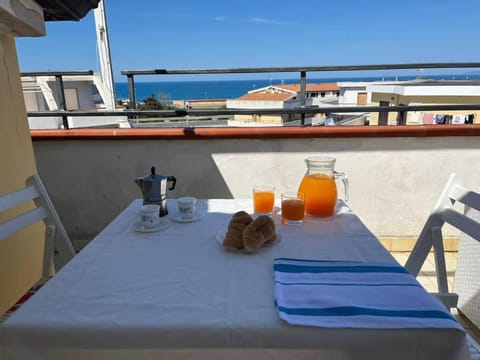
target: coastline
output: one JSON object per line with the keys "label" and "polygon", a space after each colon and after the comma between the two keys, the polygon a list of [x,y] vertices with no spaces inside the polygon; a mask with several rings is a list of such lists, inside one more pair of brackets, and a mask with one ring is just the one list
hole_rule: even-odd
{"label": "coastline", "polygon": [[[177,100],[228,99],[234,99],[252,90],[265,87],[271,85],[300,83],[298,78],[279,79],[269,78],[270,79],[222,80],[201,80],[179,81],[135,81],[135,87],[136,97],[137,101],[141,101],[150,96],[162,98],[169,102]],[[431,80],[480,80],[480,74],[444,74],[442,75],[426,75],[421,77],[412,75],[395,76],[343,77],[307,78],[307,83],[363,82],[382,81],[399,81],[414,80],[418,78],[425,78]],[[117,100],[128,99],[128,82],[117,81],[115,84],[115,93]]]}

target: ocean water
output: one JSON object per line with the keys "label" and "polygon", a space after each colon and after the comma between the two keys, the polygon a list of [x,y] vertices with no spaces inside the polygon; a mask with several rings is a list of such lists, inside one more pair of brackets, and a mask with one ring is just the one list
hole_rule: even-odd
{"label": "ocean water", "polygon": [[[170,101],[177,100],[208,99],[229,99],[236,98],[252,90],[270,85],[270,80],[222,80],[220,81],[180,81],[158,82],[135,82],[135,90],[136,100],[140,101],[152,95],[166,98]],[[128,83],[117,82],[115,85],[116,99],[128,99]],[[298,80],[291,79],[282,81],[285,83],[298,83]],[[276,82],[272,81],[272,84],[277,83],[281,81]]]}
{"label": "ocean water", "polygon": [[[232,80],[210,81],[179,81],[157,82],[135,82],[135,93],[137,101],[141,101],[152,95],[161,98],[166,99],[170,102],[174,100],[215,99],[231,99],[236,98],[252,90],[264,87],[271,84],[292,83],[299,83],[299,78],[295,79],[275,80],[268,79],[264,80]],[[397,77],[375,77],[353,78],[330,78],[306,79],[310,83],[318,83],[348,81],[376,81],[411,80],[416,78],[416,76],[401,76]],[[466,79],[480,79],[480,75],[429,75],[428,79],[455,79],[459,80]],[[128,84],[125,82],[115,82],[116,99],[128,99]]]}

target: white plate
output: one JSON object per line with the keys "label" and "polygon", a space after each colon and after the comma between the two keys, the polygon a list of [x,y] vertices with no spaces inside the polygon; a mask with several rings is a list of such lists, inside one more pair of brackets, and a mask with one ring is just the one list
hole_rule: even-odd
{"label": "white plate", "polygon": [[170,217],[172,220],[177,222],[184,223],[188,223],[197,221],[204,217],[206,213],[207,212],[201,209],[197,211],[196,212],[192,218],[185,219],[181,217],[178,211],[171,212]]}
{"label": "white plate", "polygon": [[156,226],[150,227],[145,227],[141,221],[139,220],[134,223],[132,227],[136,231],[146,233],[156,232],[164,229],[168,227],[170,223],[168,219],[164,218],[160,218],[159,222]]}
{"label": "white plate", "polygon": [[[254,252],[247,251],[246,249],[239,249],[231,247],[227,247],[223,246],[223,241],[224,241],[227,230],[225,229],[221,229],[223,230],[218,230],[215,235],[215,238],[217,241],[225,250],[235,252],[247,254],[253,254]],[[265,244],[260,248],[256,252],[263,250],[272,246],[276,244],[280,241],[280,235],[277,230],[276,235],[277,236],[276,240]]]}

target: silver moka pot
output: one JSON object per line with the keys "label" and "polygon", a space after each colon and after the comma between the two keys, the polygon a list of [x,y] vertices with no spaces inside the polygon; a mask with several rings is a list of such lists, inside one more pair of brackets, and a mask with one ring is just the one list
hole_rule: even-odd
{"label": "silver moka pot", "polygon": [[176,178],[173,176],[165,176],[156,174],[155,166],[152,166],[150,175],[143,177],[139,177],[135,179],[135,183],[138,185],[141,190],[143,197],[143,204],[156,204],[160,206],[160,211],[159,215],[160,217],[164,216],[168,214],[167,205],[167,186],[170,182],[170,187],[168,187],[168,190],[174,190],[176,183]]}

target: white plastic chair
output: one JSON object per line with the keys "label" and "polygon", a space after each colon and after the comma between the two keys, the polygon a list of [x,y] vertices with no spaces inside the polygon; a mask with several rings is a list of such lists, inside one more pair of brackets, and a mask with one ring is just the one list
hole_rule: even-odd
{"label": "white plastic chair", "polygon": [[480,223],[474,219],[454,209],[453,205],[457,202],[464,204],[466,212],[470,208],[480,210],[480,193],[466,189],[462,186],[456,174],[452,174],[444,188],[433,210],[427,220],[411,253],[404,267],[414,276],[417,276],[430,251],[433,246],[436,269],[437,281],[439,293],[434,294],[449,308],[456,307],[458,302],[458,295],[449,291],[448,286],[443,243],[442,228],[445,223],[452,225],[478,242],[480,241]]}
{"label": "white plastic chair", "polygon": [[13,208],[19,205],[33,200],[35,207],[7,220],[0,222],[0,242],[13,234],[37,222],[43,221],[46,226],[42,276],[39,283],[45,282],[52,275],[54,267],[54,252],[57,251],[58,261],[59,264],[64,264],[74,257],[76,253],[57,213],[39,176],[34,174],[26,181],[26,187],[14,192],[0,196],[0,212]]}
{"label": "white plastic chair", "polygon": [[[478,328],[480,328],[480,242],[466,234],[462,233],[460,236],[460,242],[457,255],[457,263],[454,281],[454,286],[453,291],[459,295],[457,308],[461,314],[468,318],[469,321]],[[468,217],[475,219],[475,221],[480,222],[480,211],[466,206],[465,213]]]}

